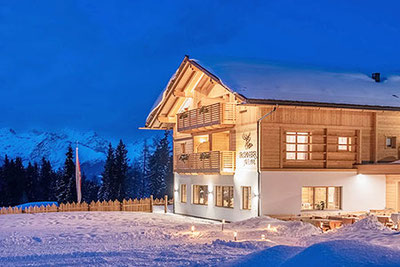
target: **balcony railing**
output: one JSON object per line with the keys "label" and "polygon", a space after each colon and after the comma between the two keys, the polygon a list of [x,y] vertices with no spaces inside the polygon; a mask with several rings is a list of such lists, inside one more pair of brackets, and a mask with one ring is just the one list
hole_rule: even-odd
{"label": "balcony railing", "polygon": [[176,155],[175,162],[175,172],[182,173],[219,173],[217,174],[226,173],[234,173],[235,169],[235,151],[211,151],[207,152],[188,154],[184,154]]}
{"label": "balcony railing", "polygon": [[224,127],[233,126],[235,123],[236,116],[235,115],[235,105],[226,103],[215,103],[215,104],[204,106],[200,108],[187,111],[177,114],[177,126],[179,132],[186,132],[196,130],[202,130],[202,128],[220,128]]}

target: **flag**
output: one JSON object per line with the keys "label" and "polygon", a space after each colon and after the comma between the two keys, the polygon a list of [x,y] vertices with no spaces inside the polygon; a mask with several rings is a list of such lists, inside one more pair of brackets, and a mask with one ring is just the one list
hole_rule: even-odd
{"label": "flag", "polygon": [[76,181],[77,199],[77,203],[80,203],[81,201],[81,173],[79,160],[78,151],[78,146],[77,144],[76,151]]}

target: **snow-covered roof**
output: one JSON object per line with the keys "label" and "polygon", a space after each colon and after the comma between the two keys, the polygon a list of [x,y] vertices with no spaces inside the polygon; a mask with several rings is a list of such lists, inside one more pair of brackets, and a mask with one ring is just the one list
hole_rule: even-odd
{"label": "snow-covered roof", "polygon": [[222,83],[232,90],[240,94],[246,98],[248,102],[269,102],[269,103],[286,101],[301,102],[308,103],[350,105],[370,106],[371,108],[392,107],[396,109],[400,109],[400,75],[388,75],[382,74],[381,82],[375,82],[370,75],[363,73],[339,72],[328,72],[323,70],[288,66],[267,63],[239,62],[238,61],[212,62],[208,61],[204,63],[198,60],[190,60],[201,66],[220,79]]}

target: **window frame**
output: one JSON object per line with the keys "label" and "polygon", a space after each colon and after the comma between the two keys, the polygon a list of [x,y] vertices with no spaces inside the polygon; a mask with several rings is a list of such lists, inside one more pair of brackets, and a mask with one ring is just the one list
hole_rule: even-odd
{"label": "window frame", "polygon": [[[251,186],[241,186],[241,191],[242,195],[241,196],[242,204],[241,206],[242,210],[251,210],[251,202],[252,198],[251,191]],[[249,190],[247,192],[247,207],[245,204],[245,190]]]}
{"label": "window frame", "polygon": [[[301,189],[301,210],[302,212],[315,211],[331,211],[342,210],[343,189],[343,187],[341,186],[302,186]],[[312,188],[312,204],[311,202],[312,209],[304,209],[303,206],[303,190],[304,188],[308,188],[308,189]],[[325,208],[323,209],[317,209],[316,207],[317,203],[315,202],[316,196],[316,189],[325,189],[325,201],[324,199],[325,204]],[[329,201],[328,199],[329,195],[329,188],[333,188],[335,189],[334,194],[338,194],[337,203],[338,208],[330,209],[327,208]],[[338,190],[338,192],[335,191]]]}
{"label": "window frame", "polygon": [[180,184],[180,202],[183,203],[187,203],[187,184]]}
{"label": "window frame", "polygon": [[[352,152],[352,148],[353,144],[352,141],[352,137],[346,136],[338,136],[337,143],[337,151],[340,152]],[[341,139],[345,139],[346,140],[345,142],[341,142]],[[340,149],[343,148],[345,149]]]}
{"label": "window frame", "polygon": [[[233,209],[234,207],[234,186],[230,185],[216,185],[215,188],[215,205],[216,207],[229,208]],[[228,188],[228,198],[227,205],[225,205],[224,193],[224,189],[227,188]],[[221,205],[218,204],[219,200],[218,195],[219,197],[218,189],[221,189],[220,195],[221,199]],[[232,202],[231,200],[232,198]]]}
{"label": "window frame", "polygon": [[[312,137],[311,132],[307,131],[285,131],[285,160],[288,161],[304,161],[311,160],[311,149]],[[307,138],[306,142],[299,142],[299,137],[305,137]],[[290,136],[294,137],[294,142],[292,142],[288,140]],[[305,146],[307,150],[299,150],[300,145],[301,147]],[[294,146],[294,150],[288,150],[289,145],[290,146]],[[294,154],[294,158],[289,158],[288,154]],[[299,158],[299,155],[303,155],[304,153],[305,158]]]}
{"label": "window frame", "polygon": [[[208,185],[193,185],[192,188],[192,204],[197,205],[202,205],[207,206],[208,204],[208,193],[209,195],[208,189]],[[203,188],[204,193],[205,191],[204,203],[200,203],[200,188]],[[196,194],[196,189],[199,189],[197,193]]]}
{"label": "window frame", "polygon": [[[396,149],[397,146],[396,141],[397,141],[396,138],[397,140],[396,136],[385,136],[385,148],[388,149]],[[389,139],[391,143],[389,147],[387,143],[387,142]]]}

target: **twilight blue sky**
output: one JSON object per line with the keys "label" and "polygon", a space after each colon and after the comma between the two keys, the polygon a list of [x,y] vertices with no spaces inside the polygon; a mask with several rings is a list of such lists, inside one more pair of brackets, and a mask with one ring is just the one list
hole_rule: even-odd
{"label": "twilight blue sky", "polygon": [[68,0],[16,1],[0,0],[0,127],[10,127],[20,130],[35,128],[54,129],[68,127],[83,130],[93,130],[106,136],[131,140],[144,134],[136,128],[144,125],[144,121],[153,103],[185,55],[197,58],[225,57],[230,59],[265,60],[300,65],[307,65],[333,69],[353,70],[369,73],[373,71],[400,73],[400,1],[351,1],[299,1],[291,0],[269,1],[135,1],[131,0],[103,1]]}

